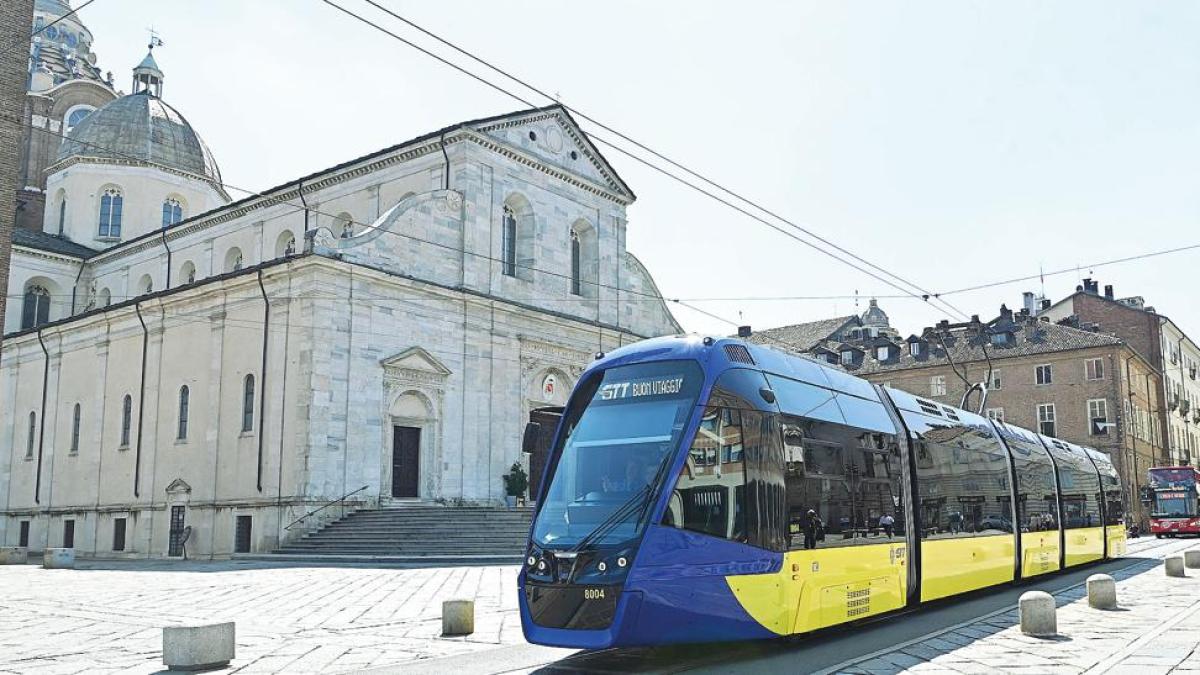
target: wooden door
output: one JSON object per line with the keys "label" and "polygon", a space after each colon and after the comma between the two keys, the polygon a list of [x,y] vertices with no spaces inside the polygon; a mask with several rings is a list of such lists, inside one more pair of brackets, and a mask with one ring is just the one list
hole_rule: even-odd
{"label": "wooden door", "polygon": [[401,426],[394,426],[392,474],[392,497],[397,498],[418,498],[419,468],[420,428]]}

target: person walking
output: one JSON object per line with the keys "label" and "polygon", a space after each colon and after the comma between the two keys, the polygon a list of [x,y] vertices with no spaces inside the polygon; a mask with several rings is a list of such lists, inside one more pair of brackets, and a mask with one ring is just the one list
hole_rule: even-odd
{"label": "person walking", "polygon": [[805,549],[815,549],[818,535],[823,524],[823,522],[813,509],[809,509],[806,515],[806,520],[804,526],[804,545]]}
{"label": "person walking", "polygon": [[889,539],[893,538],[895,521],[892,515],[886,512],[879,520],[879,526],[882,528]]}

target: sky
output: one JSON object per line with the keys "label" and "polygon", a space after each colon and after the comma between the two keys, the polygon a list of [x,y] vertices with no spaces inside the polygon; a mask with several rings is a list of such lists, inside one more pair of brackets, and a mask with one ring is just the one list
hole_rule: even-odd
{"label": "sky", "polygon": [[[1058,301],[1088,275],[1114,287],[1118,297],[1138,295],[1200,340],[1200,248],[1127,263],[1092,268],[1093,263],[1200,243],[1200,4],[1188,2],[742,2],[606,0],[602,2],[497,2],[377,0],[399,14],[528,80],[568,104],[835,244],[933,293],[1064,269],[1069,273],[944,297],[952,308],[913,297],[835,260],[601,145],[602,151],[639,198],[629,209],[628,248],[648,267],[664,296],[687,301],[670,307],[687,330],[727,335],[740,323],[759,329],[863,311],[874,295],[903,335],[962,315],[996,316],[1001,302],[1019,308],[1023,290]],[[79,14],[93,33],[98,62],[128,92],[131,69],[144,55],[151,25],[166,43],[154,53],[165,74],[164,98],[184,114],[212,148],[234,198],[270,187],[452,123],[527,107],[342,14],[321,0],[97,0]],[[333,0],[443,54],[432,41],[359,0]]]}

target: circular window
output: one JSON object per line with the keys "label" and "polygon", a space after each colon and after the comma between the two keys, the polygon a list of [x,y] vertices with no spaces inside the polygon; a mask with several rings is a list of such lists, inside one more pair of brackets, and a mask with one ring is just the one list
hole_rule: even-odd
{"label": "circular window", "polygon": [[577,160],[578,158],[578,152],[574,150],[572,150],[569,154],[570,158],[573,160]]}
{"label": "circular window", "polygon": [[528,136],[531,141],[535,141],[537,140],[537,136],[536,132],[531,130],[528,134]]}
{"label": "circular window", "polygon": [[58,29],[54,26],[50,25],[43,31],[47,37],[51,39],[55,39],[58,35]]}

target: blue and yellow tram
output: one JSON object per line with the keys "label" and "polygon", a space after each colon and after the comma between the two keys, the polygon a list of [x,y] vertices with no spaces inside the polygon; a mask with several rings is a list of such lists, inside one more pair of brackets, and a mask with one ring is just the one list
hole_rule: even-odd
{"label": "blue and yellow tram", "polygon": [[564,411],[548,461],[520,580],[520,607],[525,637],[533,643],[586,648],[769,638],[816,630],[1125,553],[1123,490],[1105,454],[889,388],[879,387],[832,367],[739,340],[676,336],[646,341],[600,356],[583,374]]}

